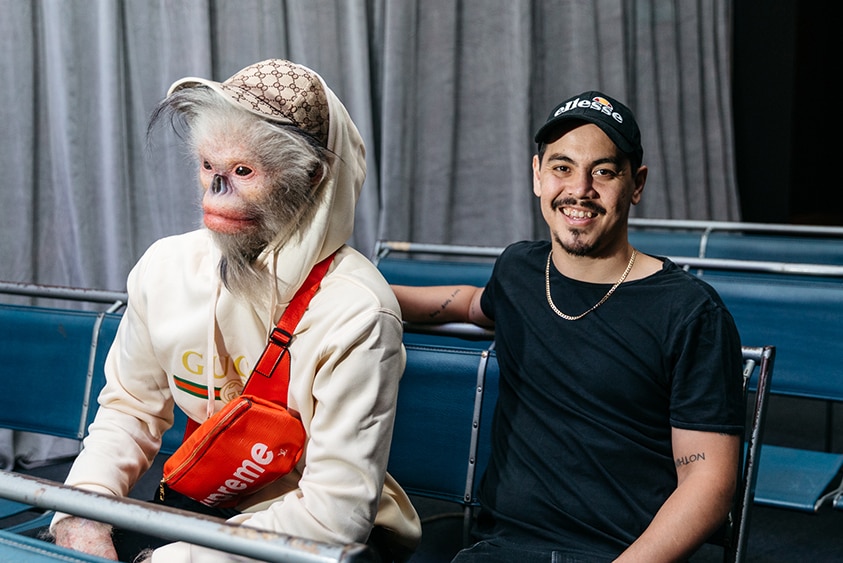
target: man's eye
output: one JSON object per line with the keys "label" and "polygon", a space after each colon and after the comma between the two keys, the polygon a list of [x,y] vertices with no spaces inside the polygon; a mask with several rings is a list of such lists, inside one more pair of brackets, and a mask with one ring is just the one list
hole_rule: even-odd
{"label": "man's eye", "polygon": [[245,166],[238,166],[235,170],[235,174],[239,176],[246,176],[250,175],[253,171],[249,168]]}
{"label": "man's eye", "polygon": [[599,169],[594,172],[595,175],[600,176],[610,177],[616,175],[614,171],[610,169],[604,169]]}

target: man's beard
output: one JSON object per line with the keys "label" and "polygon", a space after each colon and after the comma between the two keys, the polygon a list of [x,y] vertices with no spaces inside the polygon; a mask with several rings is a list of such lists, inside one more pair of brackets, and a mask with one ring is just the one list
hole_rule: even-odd
{"label": "man's beard", "polygon": [[[583,230],[574,228],[568,228],[567,232],[570,236],[570,240],[566,241],[557,233],[553,233],[554,238],[561,248],[571,255],[581,257],[591,255],[600,245],[602,240],[594,240],[590,244],[583,240],[584,236]],[[605,215],[606,211],[603,207],[589,200],[585,200],[581,201],[574,198],[567,197],[554,200],[551,205],[552,211],[561,213],[561,208],[565,206],[578,206],[591,211],[598,215]]]}
{"label": "man's beard", "polygon": [[561,248],[570,255],[580,257],[587,256],[593,253],[600,241],[595,241],[590,244],[588,244],[581,240],[582,231],[575,229],[569,229],[568,234],[572,236],[573,241],[564,241],[558,234],[554,233],[554,237]]}
{"label": "man's beard", "polygon": [[266,198],[249,206],[252,211],[250,215],[256,218],[256,225],[244,232],[233,234],[225,234],[211,231],[212,237],[222,254],[219,265],[220,278],[230,292],[257,307],[268,307],[271,301],[271,293],[275,287],[273,278],[275,271],[257,260],[266,249],[275,250],[299,237],[308,227],[316,208],[316,199],[309,181],[302,179],[297,187],[287,184],[287,188],[274,188]]}

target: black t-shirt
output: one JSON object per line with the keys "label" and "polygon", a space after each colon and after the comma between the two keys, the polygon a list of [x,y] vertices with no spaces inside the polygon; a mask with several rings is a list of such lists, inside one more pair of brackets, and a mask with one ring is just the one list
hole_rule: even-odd
{"label": "black t-shirt", "polygon": [[[742,432],[744,412],[741,389],[741,356],[739,336],[732,318],[713,288],[664,259],[663,270],[644,279],[624,282],[606,302],[577,322],[560,319],[549,307],[545,293],[545,269],[550,242],[521,242],[508,247],[497,262],[480,304],[485,314],[495,321],[497,355],[501,372],[499,398],[494,415],[492,460],[481,484],[481,502],[499,539],[537,544],[564,551],[617,554],[638,537],[676,486],[676,472],[671,449],[671,427],[734,434]],[[551,265],[551,296],[557,307],[567,315],[576,315],[595,305],[612,285],[586,283],[566,278]]]}

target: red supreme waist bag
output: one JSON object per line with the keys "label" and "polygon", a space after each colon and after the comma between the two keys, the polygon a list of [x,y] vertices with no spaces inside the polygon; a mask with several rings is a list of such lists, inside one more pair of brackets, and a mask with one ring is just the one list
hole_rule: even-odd
{"label": "red supreme waist bag", "polygon": [[161,501],[167,487],[207,506],[225,508],[236,506],[244,496],[251,494],[289,473],[300,460],[307,435],[300,420],[287,410],[290,363],[289,346],[294,330],[332,261],[333,255],[316,265],[287,308],[271,334],[267,346],[249,378],[241,395],[200,425],[189,419],[184,442],[165,463],[160,489]]}

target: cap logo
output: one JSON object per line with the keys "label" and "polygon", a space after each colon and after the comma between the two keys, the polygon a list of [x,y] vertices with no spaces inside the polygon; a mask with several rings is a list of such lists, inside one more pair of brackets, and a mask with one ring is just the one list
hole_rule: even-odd
{"label": "cap logo", "polygon": [[582,108],[597,111],[613,118],[619,123],[623,123],[623,116],[619,113],[614,111],[612,104],[605,98],[597,96],[589,100],[581,100],[577,98],[573,100],[569,100],[565,105],[557,109],[553,117],[556,117],[566,112],[576,108]]}
{"label": "cap logo", "polygon": [[598,103],[604,106],[608,107],[608,108],[610,112],[613,108],[612,104],[609,101],[602,97],[597,96],[593,98],[593,101]]}

